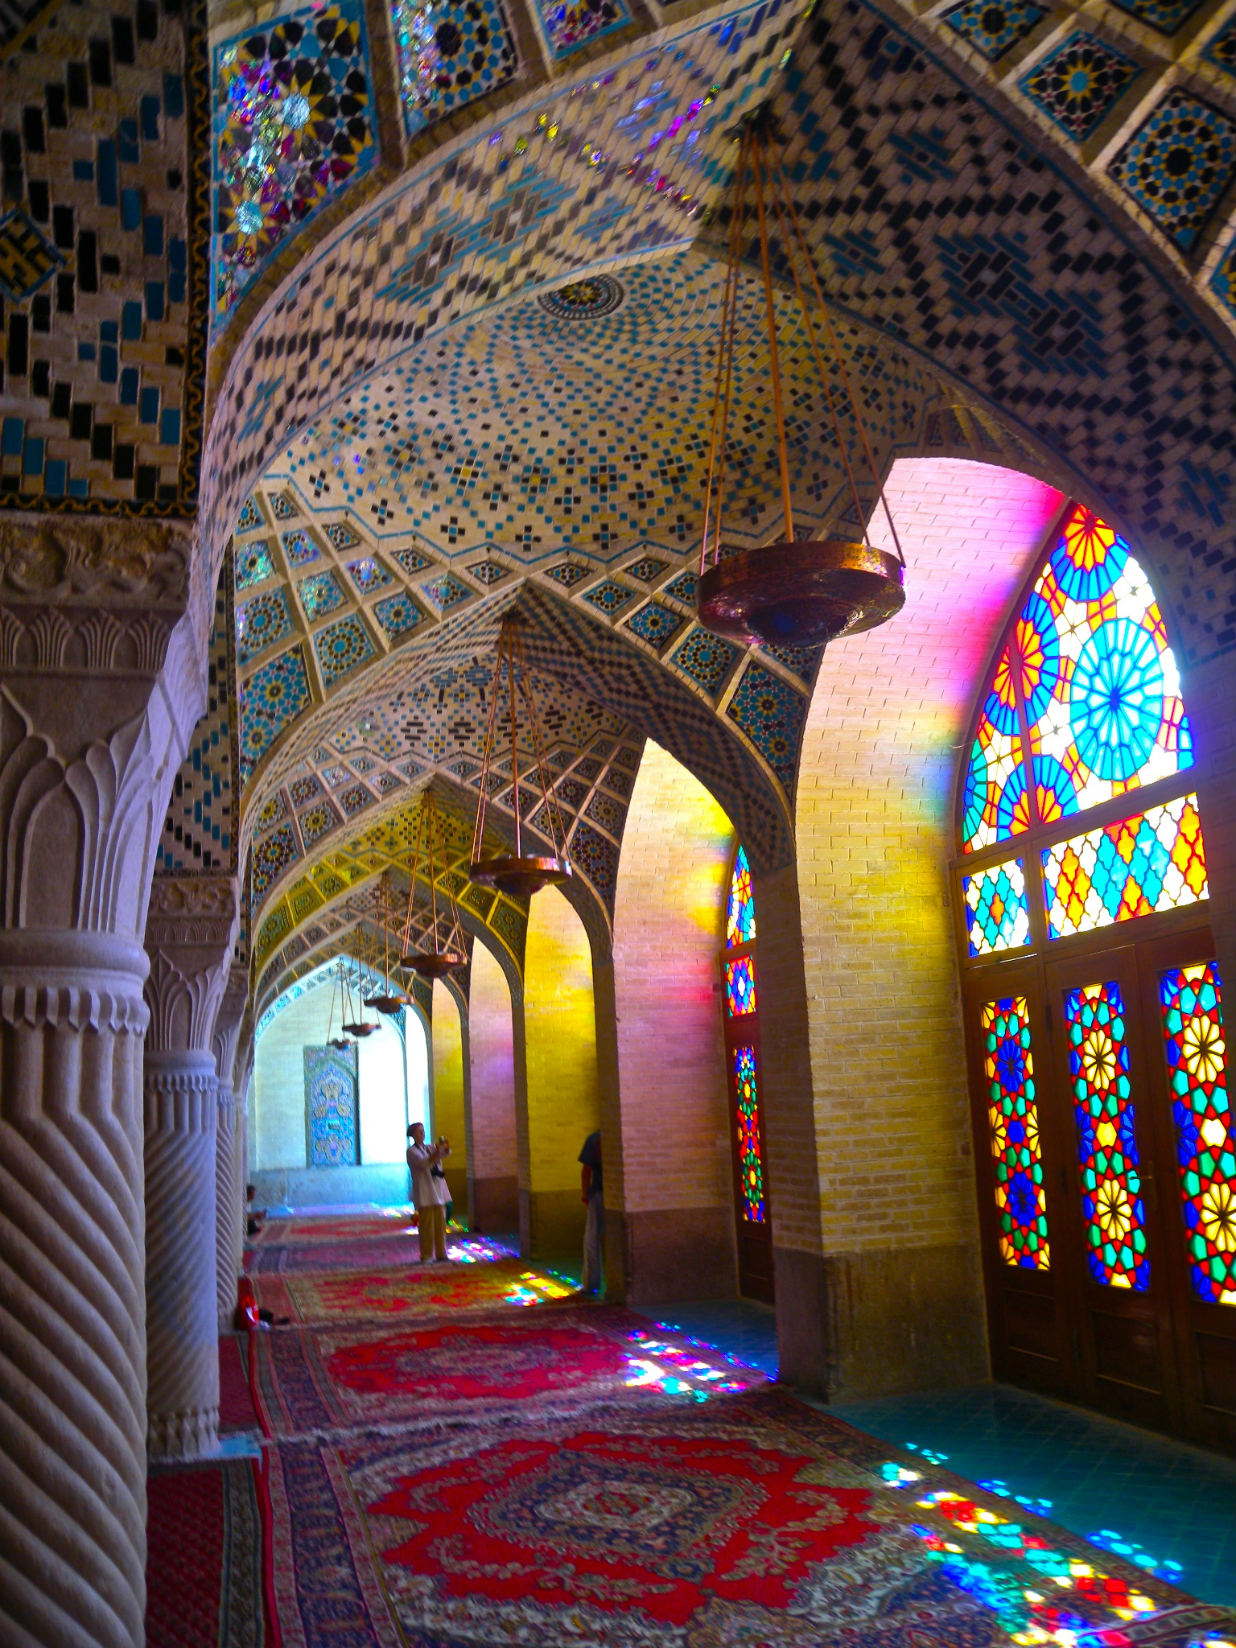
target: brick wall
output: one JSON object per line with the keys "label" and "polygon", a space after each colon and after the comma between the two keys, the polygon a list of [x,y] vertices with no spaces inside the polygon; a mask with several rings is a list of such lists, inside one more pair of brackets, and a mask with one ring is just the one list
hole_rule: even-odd
{"label": "brick wall", "polygon": [[578,1154],[584,1137],[600,1124],[595,1015],[590,944],[580,918],[560,892],[550,887],[531,900],[524,964],[525,1021],[530,1185],[532,1191],[579,1190]]}
{"label": "brick wall", "polygon": [[513,1176],[517,1173],[514,1069],[511,990],[495,956],[479,940],[473,947],[469,1000],[470,1115],[468,1137],[469,1167],[477,1178]]}
{"label": "brick wall", "polygon": [[[916,459],[896,464],[888,492],[908,560],[906,606],[896,619],[867,635],[836,643],[824,656],[805,729],[797,799],[798,861],[819,1187],[819,1236],[824,1252],[931,1246],[972,1239],[975,1222],[966,1085],[946,863],[954,850],[952,804],[956,771],[973,699],[1001,625],[1059,504],[1058,494],[1025,476],[958,460]],[[782,1208],[773,1187],[777,1242],[811,1246],[809,1208]]]}
{"label": "brick wall", "polygon": [[466,1204],[467,1153],[465,1119],[464,1046],[459,1006],[447,986],[439,981],[433,984],[431,1037],[432,1053],[430,1084],[432,1125],[429,1130],[431,1138],[444,1133],[452,1142],[452,1153],[446,1164],[452,1196],[462,1209]]}
{"label": "brick wall", "polygon": [[724,938],[724,902],[734,837],[726,815],[701,784],[658,745],[647,743],[626,822],[615,900],[614,963],[621,1117],[605,1119],[607,1205],[629,1211],[729,1206],[731,1198],[727,1098],[725,1089],[718,959]]}

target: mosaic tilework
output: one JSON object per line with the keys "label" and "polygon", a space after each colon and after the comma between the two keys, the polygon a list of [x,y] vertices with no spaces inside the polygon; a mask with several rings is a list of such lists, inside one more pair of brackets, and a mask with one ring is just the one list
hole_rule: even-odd
{"label": "mosaic tilework", "polygon": [[1233,241],[1217,267],[1211,279],[1211,287],[1231,311],[1236,315],[1236,241]]}
{"label": "mosaic tilework", "polygon": [[354,816],[372,803],[374,799],[373,795],[364,785],[356,784],[339,792],[336,798],[346,814],[349,818]]}
{"label": "mosaic tilework", "polygon": [[281,521],[293,518],[297,515],[296,507],[289,495],[285,492],[279,492],[272,495],[270,499],[271,511],[275,520]]}
{"label": "mosaic tilework", "polygon": [[299,851],[291,825],[285,823],[254,845],[252,860],[252,887],[254,897],[259,898],[289,864],[299,856]]}
{"label": "mosaic tilework", "polygon": [[1216,33],[1203,50],[1202,56],[1231,76],[1236,77],[1236,18]]}
{"label": "mosaic tilework", "polygon": [[375,604],[374,612],[383,629],[392,639],[410,632],[424,619],[424,613],[405,592],[382,599]]}
{"label": "mosaic tilework", "polygon": [[575,563],[562,563],[557,566],[549,569],[549,576],[564,587],[570,589],[589,576],[589,568]]}
{"label": "mosaic tilework", "polygon": [[741,649],[701,628],[696,628],[671,656],[670,662],[711,694],[717,693],[741,656]]}
{"label": "mosaic tilework", "polygon": [[328,688],[340,678],[376,656],[376,649],[371,638],[357,616],[349,616],[316,633],[313,640],[324,684]]}
{"label": "mosaic tilework", "polygon": [[662,593],[682,603],[693,607],[696,603],[698,580],[697,574],[693,572],[686,572],[671,580],[664,588]]}
{"label": "mosaic tilework", "polygon": [[370,557],[362,557],[344,564],[358,590],[363,594],[369,594],[392,583],[392,576],[379,562]]}
{"label": "mosaic tilework", "polygon": [[1020,83],[1021,90],[1071,138],[1080,142],[1096,129],[1140,72],[1139,64],[1092,34],[1078,30],[1037,64]]}
{"label": "mosaic tilework", "polygon": [[599,789],[594,793],[585,810],[586,816],[613,835],[620,835],[625,821],[625,808],[619,803]]}
{"label": "mosaic tilework", "polygon": [[1173,35],[1179,28],[1199,7],[1201,0],[1113,0],[1114,4],[1124,11],[1165,35]]}
{"label": "mosaic tilework", "polygon": [[569,852],[572,862],[582,869],[602,897],[611,903],[615,893],[619,856],[619,848],[589,824],[582,822],[576,826],[569,843]]}
{"label": "mosaic tilework", "polygon": [[158,847],[157,868],[168,871],[236,869],[238,853],[238,817],[234,787],[235,755],[235,726],[230,704],[229,687],[234,675],[234,661],[231,657],[231,598],[226,576],[216,597],[214,619],[209,646],[206,706],[190,740],[189,750],[176,775]]}
{"label": "mosaic tilework", "polygon": [[322,529],[332,547],[338,551],[345,551],[358,545],[361,541],[358,535],[344,522],[331,522],[324,524]]}
{"label": "mosaic tilework", "polygon": [[1184,250],[1192,246],[1208,222],[1236,169],[1236,124],[1219,111],[1182,88],[1175,88],[1167,95],[1112,163],[1111,173],[1133,199]]}
{"label": "mosaic tilework", "polygon": [[623,0],[538,0],[534,13],[555,57],[561,59],[589,43],[615,31],[630,22],[630,14]]}
{"label": "mosaic tilework", "polygon": [[245,501],[238,513],[236,525],[237,532],[245,532],[262,527],[265,523],[258,504],[255,497],[250,496]]}
{"label": "mosaic tilework", "polygon": [[242,783],[247,781],[258,762],[281,732],[307,708],[311,701],[304,659],[299,645],[261,667],[237,688],[240,713],[240,750]]}
{"label": "mosaic tilework", "polygon": [[583,598],[609,617],[617,614],[635,598],[634,592],[613,580],[605,580],[594,588],[586,592]]}
{"label": "mosaic tilework", "polygon": [[249,664],[256,655],[285,638],[293,632],[293,623],[284,589],[277,588],[256,597],[236,609],[237,660],[243,666]]}
{"label": "mosaic tilework", "polygon": [[327,615],[345,604],[345,594],[333,572],[324,571],[299,580],[296,587],[299,599],[307,617],[312,621]]}
{"label": "mosaic tilework", "polygon": [[292,567],[299,567],[320,559],[320,552],[311,535],[302,529],[282,533],[282,541],[285,553]]}
{"label": "mosaic tilework", "polygon": [[727,715],[751,738],[788,791],[793,789],[799,743],[807,705],[806,699],[762,666],[752,662],[748,666],[726,710]]}
{"label": "mosaic tilework", "polygon": [[623,625],[659,651],[681,631],[686,620],[658,602],[651,602],[623,621]]}
{"label": "mosaic tilework", "polygon": [[1021,0],[966,0],[945,13],[945,21],[950,28],[975,48],[990,62],[995,62],[1012,46],[1031,32],[1046,14],[1046,8]]}
{"label": "mosaic tilework", "polygon": [[668,568],[669,562],[650,555],[644,555],[622,569],[629,575],[645,583],[653,583],[660,574]]}
{"label": "mosaic tilework", "polygon": [[364,12],[359,0],[339,0],[325,9],[304,8],[280,19],[272,27],[228,39],[214,53],[213,189],[216,230],[212,251],[214,313],[225,316],[272,255],[296,229],[377,161],[377,150],[371,114]]}
{"label": "mosaic tilework", "polygon": [[3,291],[4,416],[0,444],[0,505],[192,516],[197,496],[207,292],[205,263],[190,252],[208,231],[209,201],[204,172],[190,157],[208,150],[204,5],[191,4],[184,14],[140,0],[33,8],[22,45],[0,62],[0,99],[4,130],[4,214],[0,222],[0,287]]}
{"label": "mosaic tilework", "polygon": [[612,312],[620,306],[625,294],[621,283],[611,275],[597,275],[581,281],[571,282],[550,292],[539,294],[536,300],[540,307],[557,318],[569,320],[592,320]]}
{"label": "mosaic tilework", "polygon": [[319,780],[313,775],[308,775],[293,781],[288,787],[288,791],[292,804],[298,808],[322,795],[322,788]]}
{"label": "mosaic tilework", "polygon": [[235,587],[238,592],[244,592],[274,575],[275,567],[269,544],[261,539],[237,546],[234,552],[234,567]]}
{"label": "mosaic tilework", "polygon": [[487,587],[492,587],[510,575],[507,569],[492,561],[472,563],[467,569],[476,580]]}
{"label": "mosaic tilework", "polygon": [[257,829],[265,829],[287,817],[287,806],[282,793],[278,792],[260,808],[257,817]]}
{"label": "mosaic tilework", "polygon": [[812,685],[822,648],[801,648],[777,645],[769,645],[760,649],[766,654],[779,662],[807,687]]}
{"label": "mosaic tilework", "polygon": [[449,610],[468,598],[473,592],[459,580],[448,574],[442,574],[422,586],[429,599],[443,611]]}
{"label": "mosaic tilework", "polygon": [[517,65],[514,38],[499,0],[466,0],[453,4],[427,4],[420,0],[394,0],[391,9],[399,61],[401,95],[406,130],[410,137],[444,115],[498,88],[511,78]]}

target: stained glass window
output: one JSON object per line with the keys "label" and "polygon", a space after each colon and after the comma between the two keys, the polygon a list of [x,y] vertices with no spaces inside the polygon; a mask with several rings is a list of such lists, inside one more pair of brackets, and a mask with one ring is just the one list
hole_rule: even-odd
{"label": "stained glass window", "polygon": [[1208,897],[1204,850],[1196,797],[1190,794],[1102,828],[1069,839],[1043,851],[1042,860],[1049,933],[1052,939],[1098,928],[1146,914],[1192,904]]}
{"label": "stained glass window", "polygon": [[756,1011],[756,990],[754,972],[751,957],[745,956],[725,962],[726,1006],[730,1016],[742,1016]]}
{"label": "stained glass window", "polygon": [[728,898],[726,944],[730,948],[754,941],[756,934],[754,906],[749,865],[744,848],[740,845],[737,850]]}
{"label": "stained glass window", "polygon": [[969,952],[971,956],[986,954],[1026,945],[1030,939],[1028,912],[1026,902],[1023,860],[1019,858],[963,877],[962,886],[967,913]]}
{"label": "stained glass window", "polygon": [[764,1223],[766,1219],[761,1131],[760,1127],[756,1051],[752,1046],[739,1046],[731,1054],[735,1101],[738,1166],[742,1198],[742,1216],[748,1223]]}
{"label": "stained glass window", "polygon": [[989,1131],[995,1171],[1000,1255],[1006,1265],[1049,1270],[1049,1243],[1027,1002],[1025,997],[1009,997],[983,1004],[982,1023]]}
{"label": "stained glass window", "polygon": [[1236,1157],[1227,1084],[1220,979],[1216,962],[1169,970],[1160,976],[1160,998],[1166,1055],[1176,1131],[1181,1192],[1193,1292],[1204,1300],[1236,1306]]}
{"label": "stained glass window", "polygon": [[1143,1292],[1149,1287],[1150,1273],[1145,1230],[1145,1213],[1129,1077],[1129,1056],[1124,1029],[1125,1007],[1117,982],[1094,984],[1065,992],[1065,1017],[1069,1047],[1069,1064],[1078,1140],[1083,1211],[1090,1275],[1101,1283]]}
{"label": "stained glass window", "polygon": [[[1039,822],[1046,824],[1192,766],[1192,743],[1176,665],[1153,591],[1127,543],[1092,512],[1079,506],[1071,515],[1054,550],[1018,616],[1012,640],[1001,654],[982,710],[964,781],[962,834],[964,850],[971,851],[1028,829],[1033,822],[1029,785]],[[1023,757],[1019,706],[1028,730],[1029,772]]]}

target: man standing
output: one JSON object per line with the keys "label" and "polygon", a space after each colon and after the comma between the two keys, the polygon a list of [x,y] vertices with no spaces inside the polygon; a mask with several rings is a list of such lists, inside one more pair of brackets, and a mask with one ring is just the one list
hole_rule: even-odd
{"label": "man standing", "polygon": [[417,1217],[420,1258],[423,1263],[447,1260],[445,1206],[450,1196],[444,1171],[440,1165],[441,1159],[450,1153],[449,1141],[443,1136],[432,1147],[426,1144],[424,1123],[416,1122],[406,1130],[411,1141],[407,1151],[407,1161],[411,1176],[412,1198]]}
{"label": "man standing", "polygon": [[601,1134],[598,1130],[588,1134],[578,1158],[581,1165],[581,1198],[587,1209],[584,1245],[584,1261],[580,1293],[595,1297],[603,1283],[604,1210],[603,1203]]}

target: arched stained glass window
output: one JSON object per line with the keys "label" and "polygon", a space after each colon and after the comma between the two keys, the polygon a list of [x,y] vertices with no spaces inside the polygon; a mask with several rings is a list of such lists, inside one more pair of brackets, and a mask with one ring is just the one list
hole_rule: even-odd
{"label": "arched stained glass window", "polygon": [[771,1232],[761,1111],[760,1027],[756,956],[756,922],[749,861],[741,844],[735,853],[727,895],[724,950],[721,957],[726,1075],[730,1101],[732,1154],[740,1288],[745,1295],[771,1300],[773,1296]]}
{"label": "arched stained glass window", "polygon": [[1217,1320],[1236,1305],[1236,1153],[1226,1070],[1221,977],[1206,907],[1209,891],[1191,733],[1178,670],[1156,596],[1129,545],[1089,509],[1069,506],[998,648],[958,774],[956,883],[993,1366],[1004,1376],[1206,1442],[1217,1435],[1215,1413],[1229,1414],[1236,1366],[1230,1325]]}
{"label": "arched stained glass window", "polygon": [[1056,545],[1024,603],[994,671],[972,741],[963,797],[962,848],[969,852],[1084,810],[1128,791],[1189,769],[1193,761],[1190,731],[1181,696],[1179,675],[1155,596],[1142,569],[1123,539],[1090,511],[1079,505],[1065,522]]}

